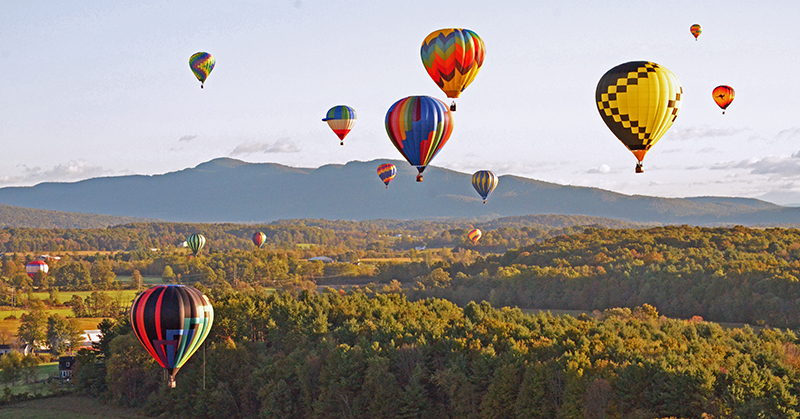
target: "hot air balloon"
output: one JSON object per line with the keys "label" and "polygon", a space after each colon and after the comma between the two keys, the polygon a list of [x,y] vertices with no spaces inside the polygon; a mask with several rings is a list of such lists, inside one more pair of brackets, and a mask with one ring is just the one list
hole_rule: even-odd
{"label": "hot air balloon", "polygon": [[266,236],[264,232],[258,231],[253,234],[252,238],[253,244],[259,248],[261,248],[262,247],[266,240]]}
{"label": "hot air balloon", "polygon": [[381,164],[377,169],[377,173],[380,178],[386,186],[387,190],[389,184],[396,175],[397,171],[395,164],[386,163],[388,164]]}
{"label": "hot air balloon", "polygon": [[204,246],[206,242],[206,238],[200,234],[191,234],[186,240],[187,246],[193,253],[195,257]]}
{"label": "hot air balloon", "polygon": [[[457,98],[476,77],[484,61],[485,55],[485,47],[481,38],[474,32],[468,29],[450,28],[434,31],[425,38],[421,47],[421,55],[422,61],[429,75],[449,98]],[[455,112],[455,101],[450,109]]]}
{"label": "hot air balloon", "polygon": [[481,170],[473,174],[472,179],[472,184],[475,189],[483,199],[484,205],[488,196],[496,187],[498,183],[498,177],[490,171]]}
{"label": "hot air balloon", "polygon": [[697,24],[693,24],[690,28],[690,31],[693,36],[697,39],[702,32],[702,30],[701,25]]}
{"label": "hot air balloon", "polygon": [[477,228],[472,230],[468,233],[468,237],[475,245],[478,242],[482,235],[481,231]]}
{"label": "hot air balloon", "polygon": [[387,133],[393,144],[412,166],[417,167],[418,171],[417,182],[423,182],[422,174],[425,168],[447,142],[453,130],[453,121],[451,112],[442,101],[428,96],[411,96],[400,100],[392,105],[386,115],[385,122]]}
{"label": "hot air balloon", "polygon": [[677,77],[668,69],[655,63],[642,61],[623,63],[611,69],[600,79],[596,91],[596,102],[602,119],[614,134],[637,158],[636,173],[643,173],[642,162],[647,152],[664,134],[674,122],[679,112],[683,92]]}
{"label": "hot air balloon", "polygon": [[712,93],[713,98],[717,105],[722,109],[724,115],[726,109],[731,103],[734,99],[735,95],[734,89],[729,86],[724,85],[720,85],[715,88]]}
{"label": "hot air balloon", "polygon": [[41,260],[35,260],[26,264],[26,271],[29,277],[33,279],[37,272],[42,272],[45,274],[47,274],[49,270],[49,266],[45,262]]}
{"label": "hot air balloon", "polygon": [[206,52],[199,52],[191,55],[189,62],[191,70],[201,83],[201,90],[203,87],[205,81],[213,69],[215,64],[215,58],[210,54]]}
{"label": "hot air balloon", "polygon": [[169,374],[169,386],[175,388],[175,377],[178,371],[197,350],[209,334],[213,321],[213,308],[207,297],[193,287],[181,285],[161,285],[149,289],[137,296],[131,305],[130,314],[131,325],[138,339],[147,351]]}
{"label": "hot air balloon", "polygon": [[327,122],[330,127],[339,138],[341,140],[340,145],[343,145],[343,141],[346,135],[350,132],[354,125],[356,120],[356,111],[351,107],[343,105],[338,105],[330,109],[322,120],[323,121]]}

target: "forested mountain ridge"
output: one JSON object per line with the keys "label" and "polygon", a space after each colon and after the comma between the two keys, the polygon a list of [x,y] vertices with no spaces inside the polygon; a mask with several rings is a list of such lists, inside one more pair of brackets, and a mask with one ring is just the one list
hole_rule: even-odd
{"label": "forested mountain ridge", "polygon": [[29,228],[80,229],[103,228],[111,226],[136,222],[153,221],[143,218],[69,212],[17,207],[0,203],[0,228],[10,227],[15,228]]}
{"label": "forested mountain ridge", "polygon": [[[636,222],[657,223],[772,225],[800,224],[800,208],[787,208],[754,199],[714,197],[682,198],[663,198],[621,194],[594,188],[561,185],[513,176],[501,176],[499,184],[486,205],[482,205],[470,182],[470,174],[429,166],[423,183],[414,182],[416,170],[404,162],[386,160],[356,161],[341,165],[326,165],[315,169],[297,168],[271,163],[248,163],[228,158],[219,158],[182,171],[150,176],[124,176],[97,178],[71,183],[45,183],[30,187],[9,187],[0,189],[0,202],[18,206],[76,212],[87,212],[188,222],[266,222],[281,219],[309,218],[355,220],[382,219],[440,219],[466,218],[486,220],[501,217],[548,213],[605,217]],[[397,165],[398,175],[386,190],[374,172],[377,165],[390,161]]]}

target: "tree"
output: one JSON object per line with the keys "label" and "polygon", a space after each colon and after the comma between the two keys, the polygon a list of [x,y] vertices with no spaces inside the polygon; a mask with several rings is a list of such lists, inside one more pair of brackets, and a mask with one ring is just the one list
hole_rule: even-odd
{"label": "tree", "polygon": [[84,317],[88,317],[88,313],[83,300],[79,295],[73,294],[70,301],[65,302],[65,305],[71,308],[74,314],[74,317],[79,318]]}
{"label": "tree", "polygon": [[32,310],[30,313],[21,315],[21,323],[18,329],[17,336],[33,348],[40,346],[45,343],[47,337],[46,332],[47,320],[47,316],[45,312],[41,310]]}
{"label": "tree", "polygon": [[69,348],[77,348],[82,342],[82,332],[76,318],[65,318],[57,314],[52,314],[47,321],[47,328],[46,337],[52,353],[59,355],[65,352]]}
{"label": "tree", "polygon": [[0,357],[0,370],[2,370],[1,374],[4,384],[13,386],[16,381],[22,376],[22,364],[23,356],[20,352],[12,351]]}
{"label": "tree", "polygon": [[93,286],[100,289],[106,290],[110,290],[114,288],[114,281],[116,276],[111,267],[110,263],[107,261],[96,261],[91,267],[90,274]]}
{"label": "tree", "polygon": [[131,286],[140,291],[143,285],[143,279],[141,274],[139,270],[133,270],[132,274],[131,275]]}
{"label": "tree", "polygon": [[165,282],[169,283],[173,281],[175,277],[175,275],[171,266],[167,265],[166,265],[163,270],[161,277]]}
{"label": "tree", "polygon": [[59,265],[53,269],[52,274],[56,286],[63,287],[67,289],[90,290],[92,289],[92,279],[90,271],[85,264],[78,261],[71,261]]}

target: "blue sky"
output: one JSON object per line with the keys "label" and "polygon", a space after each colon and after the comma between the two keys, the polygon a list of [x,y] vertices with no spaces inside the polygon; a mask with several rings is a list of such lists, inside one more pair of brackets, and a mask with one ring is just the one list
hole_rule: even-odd
{"label": "blue sky", "polygon": [[[0,1],[0,58],[4,64],[0,81],[0,187],[125,174],[157,174],[184,169],[218,157],[309,167],[358,160],[401,158],[388,139],[382,122],[387,110],[398,99],[418,93],[446,99],[425,73],[419,55],[420,42],[436,28],[463,27],[476,31],[486,43],[487,57],[481,72],[461,97],[452,138],[431,164],[469,173],[483,169],[565,184],[597,187],[625,193],[675,197],[712,195],[758,197],[782,204],[800,204],[800,85],[796,83],[800,46],[800,1],[702,1],[402,1],[277,0],[216,2],[192,1]],[[611,67],[631,60],[651,60],[675,72],[685,91],[681,112],[669,132],[647,155],[644,174],[633,174],[635,159],[603,124],[593,99],[597,81]],[[328,107],[347,103],[358,111],[358,122],[342,147],[322,119]],[[218,62],[202,91],[188,67],[188,56],[199,51],[210,51]],[[724,117],[711,99],[711,90],[722,83],[734,87],[737,97]],[[688,31],[693,22],[704,26],[698,42]]]}

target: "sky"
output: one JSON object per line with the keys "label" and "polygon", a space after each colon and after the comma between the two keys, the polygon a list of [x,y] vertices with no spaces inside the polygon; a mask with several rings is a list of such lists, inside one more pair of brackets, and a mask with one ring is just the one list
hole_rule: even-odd
{"label": "sky", "polygon": [[[444,1],[269,0],[249,1],[35,1],[0,0],[0,148],[0,187],[133,174],[159,174],[182,170],[219,157],[311,168],[356,160],[403,159],[387,137],[383,118],[393,102],[411,95],[428,95],[449,101],[424,71],[419,52],[422,40],[434,30],[451,27],[468,28],[481,35],[487,56],[479,75],[458,100],[453,136],[431,164],[467,173],[484,169],[567,185],[597,187],[622,193],[669,197],[712,196],[754,197],[785,205],[800,205],[800,83],[795,82],[800,64],[800,3],[794,0],[757,2],[749,1]],[[593,97],[598,80],[607,70],[627,61],[653,61],[675,72],[685,92],[679,116],[668,132],[648,153],[642,174],[634,174],[635,159],[601,120]],[[344,146],[322,120],[329,108],[340,103],[356,108],[358,119]],[[201,50],[214,54],[217,63],[203,90],[187,65],[190,55]],[[718,85],[732,85],[737,96],[723,116],[710,93]],[[697,42],[688,30],[694,22],[704,29]]]}

